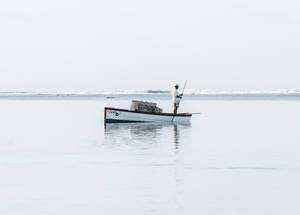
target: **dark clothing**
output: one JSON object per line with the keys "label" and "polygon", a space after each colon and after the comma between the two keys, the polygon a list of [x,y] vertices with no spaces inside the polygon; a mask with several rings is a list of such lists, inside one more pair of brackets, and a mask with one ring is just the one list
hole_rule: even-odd
{"label": "dark clothing", "polygon": [[179,104],[174,103],[173,106],[173,113],[176,114],[177,114],[177,110],[179,106]]}

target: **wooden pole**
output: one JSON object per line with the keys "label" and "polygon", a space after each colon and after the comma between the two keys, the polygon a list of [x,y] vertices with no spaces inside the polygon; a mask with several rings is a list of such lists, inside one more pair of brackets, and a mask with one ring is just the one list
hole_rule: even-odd
{"label": "wooden pole", "polygon": [[179,102],[180,105],[181,100],[183,97],[186,86],[187,82],[187,81],[186,79],[182,93],[182,96]]}

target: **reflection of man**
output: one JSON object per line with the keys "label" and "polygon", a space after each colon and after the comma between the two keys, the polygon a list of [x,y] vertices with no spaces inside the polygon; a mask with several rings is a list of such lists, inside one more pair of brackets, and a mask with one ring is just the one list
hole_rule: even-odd
{"label": "reflection of man", "polygon": [[176,114],[177,114],[177,110],[179,106],[180,101],[182,97],[182,94],[179,94],[178,89],[179,87],[177,83],[174,87],[175,89],[174,88],[173,99],[173,113]]}
{"label": "reflection of man", "polygon": [[173,127],[174,135],[174,142],[175,150],[178,150],[179,148],[179,144],[178,129],[177,124],[172,125],[175,127]]}

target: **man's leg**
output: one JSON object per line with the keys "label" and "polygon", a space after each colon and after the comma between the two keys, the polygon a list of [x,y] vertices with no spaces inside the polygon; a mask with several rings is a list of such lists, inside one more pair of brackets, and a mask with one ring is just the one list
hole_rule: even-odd
{"label": "man's leg", "polygon": [[176,104],[173,104],[173,114],[176,114],[177,113],[177,109]]}
{"label": "man's leg", "polygon": [[175,103],[173,106],[173,113],[176,114],[177,114],[177,111],[178,107]]}

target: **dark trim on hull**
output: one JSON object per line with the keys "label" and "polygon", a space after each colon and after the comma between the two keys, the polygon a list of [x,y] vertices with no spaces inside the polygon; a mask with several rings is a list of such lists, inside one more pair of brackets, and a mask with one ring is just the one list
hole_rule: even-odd
{"label": "dark trim on hull", "polygon": [[125,109],[114,108],[110,107],[105,107],[105,113],[107,109],[108,110],[112,110],[124,112],[138,113],[142,114],[155,115],[165,116],[182,117],[191,117],[192,115],[193,114],[187,113],[181,113],[177,114],[169,113],[152,113],[148,112],[134,111],[129,110]]}
{"label": "dark trim on hull", "polygon": [[105,123],[144,123],[147,121],[142,121],[128,120],[123,120],[109,119],[105,119]]}

